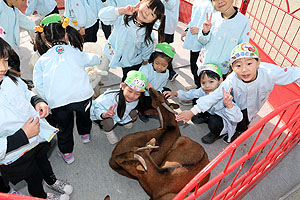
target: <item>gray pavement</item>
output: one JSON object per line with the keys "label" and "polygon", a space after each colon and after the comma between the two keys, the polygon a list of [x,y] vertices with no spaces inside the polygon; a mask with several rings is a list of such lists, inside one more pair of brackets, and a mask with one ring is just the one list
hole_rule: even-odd
{"label": "gray pavement", "polygon": [[[92,131],[92,139],[90,143],[84,145],[80,140],[75,127],[74,131],[75,145],[74,152],[75,162],[70,165],[65,164],[63,160],[56,154],[57,148],[56,146],[50,158],[53,168],[57,177],[66,180],[72,184],[74,188],[74,192],[71,196],[71,200],[94,200],[103,199],[108,193],[112,200],[122,200],[126,199],[135,200],[140,200],[149,199],[148,195],[145,193],[137,181],[122,176],[118,174],[109,167],[108,162],[114,146],[109,144],[105,136],[95,124],[93,124]],[[298,144],[292,152],[264,179],[251,191],[243,198],[246,200],[273,200],[278,199],[288,193],[295,186],[300,182],[300,175],[299,171],[300,165],[300,157],[298,153],[300,149]],[[175,41],[173,44],[177,53],[174,59],[173,66],[179,75],[174,82],[169,82],[167,86],[174,90],[182,89],[193,83],[192,76],[189,67],[189,52],[182,48],[182,42],[179,37],[185,28],[185,24],[179,23],[175,35]],[[29,59],[32,52],[32,47],[28,34],[22,31],[21,46],[20,52],[22,59],[22,77],[32,79],[32,73],[28,66]],[[185,125],[180,125],[181,134],[201,143],[201,137],[208,133],[208,129],[207,124],[196,125],[190,122]],[[119,138],[129,133],[155,128],[159,126],[158,120],[152,119],[145,124],[138,119],[130,130],[123,127],[116,127],[115,132]],[[102,79],[104,86],[101,87],[102,94],[107,88],[114,89],[119,87],[121,72],[120,68],[115,70],[110,70],[108,76]],[[210,145],[202,144],[207,152],[211,160],[227,146],[220,140]],[[254,118],[252,124],[267,114],[270,110],[269,106],[265,105],[261,112]],[[25,182],[21,182],[15,187],[25,194],[28,194]],[[99,44],[103,45],[104,41],[104,37],[100,29],[98,35]],[[220,172],[221,165],[212,172],[212,177]],[[183,110],[191,108],[190,106],[181,106],[179,110]],[[245,152],[243,149],[238,153],[242,154]],[[300,199],[299,196],[292,199]],[[177,98],[173,100],[177,103]],[[198,199],[206,199],[204,197]],[[250,145],[250,143],[244,146]]]}

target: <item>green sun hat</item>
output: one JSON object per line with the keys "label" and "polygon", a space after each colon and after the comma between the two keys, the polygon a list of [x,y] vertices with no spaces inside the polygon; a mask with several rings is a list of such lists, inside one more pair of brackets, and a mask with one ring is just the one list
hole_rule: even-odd
{"label": "green sun hat", "polygon": [[245,57],[255,58],[259,58],[259,54],[257,48],[253,45],[249,43],[242,43],[238,45],[232,50],[230,60],[230,64],[231,64],[237,60],[241,58],[247,58]]}
{"label": "green sun hat", "polygon": [[46,17],[41,21],[40,25],[44,26],[43,27],[51,23],[61,23],[63,19],[61,17],[59,14],[52,14]]}
{"label": "green sun hat", "polygon": [[175,53],[176,53],[174,48],[169,44],[166,42],[162,42],[164,43],[158,43],[155,48],[156,51],[165,53],[165,54],[171,58],[174,58]]}
{"label": "green sun hat", "polygon": [[198,73],[199,76],[201,72],[205,70],[213,71],[213,72],[217,73],[220,77],[221,79],[223,75],[222,72],[218,66],[214,64],[203,64],[205,65],[201,65],[198,69],[197,73]]}
{"label": "green sun hat", "polygon": [[126,83],[126,85],[133,89],[138,91],[140,92],[144,92],[146,89],[147,83],[147,79],[145,75],[141,72],[134,70],[132,70],[127,73],[127,76],[124,82]]}

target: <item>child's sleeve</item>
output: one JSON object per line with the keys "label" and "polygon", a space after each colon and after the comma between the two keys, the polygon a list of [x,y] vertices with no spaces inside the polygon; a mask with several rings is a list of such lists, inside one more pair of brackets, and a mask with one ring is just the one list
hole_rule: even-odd
{"label": "child's sleeve", "polygon": [[25,12],[26,17],[27,16],[33,14],[33,13],[35,10],[37,2],[37,0],[28,0],[27,3],[27,8]]}
{"label": "child's sleeve", "polygon": [[99,55],[92,53],[87,53],[79,51],[81,55],[77,57],[78,61],[78,62],[82,62],[82,65],[85,67],[93,66],[98,65],[100,65],[101,61],[101,57]]}
{"label": "child's sleeve", "polygon": [[[111,97],[111,95],[107,94],[101,94],[97,99],[92,102],[92,105],[90,111],[90,116],[91,120],[102,120],[104,119],[100,116],[104,113],[108,111],[110,107],[114,105],[115,101],[109,97]],[[116,106],[115,110],[116,112],[116,108],[117,108]]]}
{"label": "child's sleeve", "polygon": [[198,33],[198,38],[199,42],[203,44],[203,45],[207,44],[210,40],[211,36],[211,34],[213,27],[212,27],[208,33],[209,34],[205,34],[204,36],[203,31],[203,29],[201,25],[199,32]]}
{"label": "child's sleeve", "polygon": [[236,122],[237,123],[241,121],[242,121],[243,117],[243,115],[239,107],[234,103],[233,102],[233,107],[230,109],[229,109],[226,107],[225,106],[224,113],[225,117],[232,122]]}
{"label": "child's sleeve", "polygon": [[178,97],[180,100],[187,101],[191,100],[195,98],[197,98],[197,99],[201,97],[202,96],[206,95],[206,94],[203,90],[202,88],[197,88],[199,89],[194,89],[187,91],[180,90],[176,91],[178,92]]}
{"label": "child's sleeve", "polygon": [[37,62],[35,66],[34,67],[33,76],[33,80],[35,87],[36,90],[39,95],[44,99],[46,99],[43,90],[44,92],[43,79],[43,66],[41,66],[40,62]]}
{"label": "child's sleeve", "polygon": [[103,8],[99,11],[98,15],[99,19],[106,25],[116,25],[118,21],[119,16],[120,16],[118,12],[118,8],[116,7],[110,6],[108,6]]}
{"label": "child's sleeve", "polygon": [[175,8],[176,8],[177,0],[170,0],[166,1],[164,0],[164,4],[166,9],[171,10]]}
{"label": "child's sleeve", "polygon": [[268,65],[270,69],[269,71],[270,75],[268,76],[272,77],[273,80],[275,84],[281,85],[285,85],[290,84],[295,82],[299,84],[300,84],[300,67],[286,67],[282,68],[279,66],[273,64],[267,63],[263,63],[263,65]]}
{"label": "child's sleeve", "polygon": [[26,16],[18,10],[18,15],[19,23],[20,27],[28,31],[33,32],[34,32],[34,29],[35,25],[33,21],[32,21]]}

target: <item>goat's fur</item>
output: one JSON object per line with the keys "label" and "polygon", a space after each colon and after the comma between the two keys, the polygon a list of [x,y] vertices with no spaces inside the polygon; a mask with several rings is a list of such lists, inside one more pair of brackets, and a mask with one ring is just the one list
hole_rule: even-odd
{"label": "goat's fur", "polygon": [[[165,156],[161,166],[158,166],[152,158],[151,149],[147,150],[137,151],[138,147],[134,147],[129,151],[121,154],[116,157],[116,162],[130,174],[138,179],[139,183],[151,198],[151,200],[167,200],[171,199],[199,172],[209,163],[207,154],[202,146],[198,143],[185,136],[182,136],[177,139]],[[210,173],[200,182],[200,186],[204,185],[209,179]],[[146,166],[144,166],[140,160],[137,160],[135,154],[137,154],[143,158]],[[151,139],[145,146],[151,146],[155,145],[155,139]]]}
{"label": "goat's fur", "polygon": [[[150,88],[149,92],[152,99],[152,105],[155,110],[159,106],[162,116],[161,127],[146,131],[139,132],[127,135],[122,138],[117,144],[112,153],[109,163],[111,168],[121,174],[130,178],[137,179],[132,174],[128,174],[128,172],[118,165],[115,160],[117,156],[124,153],[129,151],[133,147],[141,147],[145,145],[151,138],[156,138],[157,143],[160,147],[159,150],[153,150],[151,154],[154,161],[157,165],[161,165],[161,164],[170,148],[180,135],[179,127],[175,119],[175,115],[166,109],[161,103],[165,103],[169,106],[176,108],[180,107],[176,104],[171,104],[165,99],[164,95],[151,88]],[[149,111],[153,114],[157,113],[153,110]]]}

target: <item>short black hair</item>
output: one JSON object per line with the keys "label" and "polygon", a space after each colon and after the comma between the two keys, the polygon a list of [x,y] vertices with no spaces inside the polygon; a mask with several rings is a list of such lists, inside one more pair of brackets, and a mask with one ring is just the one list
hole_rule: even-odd
{"label": "short black hair", "polygon": [[167,58],[168,60],[168,65],[170,66],[172,62],[173,59],[164,53],[162,52],[154,51],[151,55],[149,59],[149,63],[153,63],[154,61],[158,56],[163,58]]}
{"label": "short black hair", "polygon": [[200,82],[201,84],[201,76],[202,78],[205,74],[210,78],[215,79],[219,81],[220,81],[221,78],[219,74],[210,70],[204,70],[202,71],[201,71],[199,75]]}

